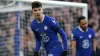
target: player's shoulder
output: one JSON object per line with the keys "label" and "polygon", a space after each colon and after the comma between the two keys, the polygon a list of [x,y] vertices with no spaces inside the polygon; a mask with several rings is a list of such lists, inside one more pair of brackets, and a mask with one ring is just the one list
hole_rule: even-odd
{"label": "player's shoulder", "polygon": [[95,31],[91,28],[89,27],[88,27],[88,31],[93,32]]}
{"label": "player's shoulder", "polygon": [[88,30],[94,30],[92,28],[88,27]]}
{"label": "player's shoulder", "polygon": [[31,27],[34,27],[35,26],[37,22],[35,18],[30,24]]}
{"label": "player's shoulder", "polygon": [[78,27],[76,27],[71,31],[73,32],[77,32],[78,31]]}
{"label": "player's shoulder", "polygon": [[50,16],[45,16],[46,20],[49,21],[54,20],[54,18]]}
{"label": "player's shoulder", "polygon": [[45,16],[45,22],[51,25],[51,24],[56,22],[54,18],[50,16]]}
{"label": "player's shoulder", "polygon": [[79,27],[75,27],[72,31],[72,34],[76,35],[80,33],[79,29],[77,28]]}

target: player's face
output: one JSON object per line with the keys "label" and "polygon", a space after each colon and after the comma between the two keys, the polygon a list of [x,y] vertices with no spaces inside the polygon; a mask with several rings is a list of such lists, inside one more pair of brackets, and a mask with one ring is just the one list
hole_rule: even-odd
{"label": "player's face", "polygon": [[34,8],[33,7],[32,12],[34,16],[34,17],[38,19],[41,18],[42,14],[43,16],[43,9],[40,7],[36,8]]}
{"label": "player's face", "polygon": [[81,20],[79,24],[80,28],[81,27],[85,32],[88,26],[88,23],[86,19],[82,20]]}

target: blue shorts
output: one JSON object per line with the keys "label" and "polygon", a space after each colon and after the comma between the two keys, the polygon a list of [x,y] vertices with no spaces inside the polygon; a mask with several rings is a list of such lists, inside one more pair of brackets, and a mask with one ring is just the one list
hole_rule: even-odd
{"label": "blue shorts", "polygon": [[76,56],[92,56],[92,54],[87,54],[81,55],[77,54]]}
{"label": "blue shorts", "polygon": [[76,56],[92,56],[92,53],[84,52],[85,53],[80,52],[82,53],[76,53]]}
{"label": "blue shorts", "polygon": [[47,55],[50,56],[61,56],[62,51],[63,53],[62,45],[60,44],[58,44],[52,48],[48,53]]}

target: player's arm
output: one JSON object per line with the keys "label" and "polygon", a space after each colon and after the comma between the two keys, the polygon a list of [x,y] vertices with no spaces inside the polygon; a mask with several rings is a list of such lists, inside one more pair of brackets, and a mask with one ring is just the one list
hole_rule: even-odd
{"label": "player's arm", "polygon": [[75,56],[76,54],[76,41],[72,41],[72,56]]}
{"label": "player's arm", "polygon": [[68,46],[67,45],[67,36],[63,29],[61,27],[59,30],[58,28],[58,33],[61,35],[63,43],[64,50],[62,54],[60,55],[65,56],[67,55]]}
{"label": "player's arm", "polygon": [[96,45],[95,38],[93,38],[92,41],[93,51],[96,51]]}
{"label": "player's arm", "polygon": [[67,36],[63,29],[61,28],[60,27],[57,21],[53,20],[52,20],[50,21],[49,22],[51,27],[54,31],[59,33],[61,35],[63,43],[64,50],[63,54],[65,54],[61,56],[66,56],[67,54]]}
{"label": "player's arm", "polygon": [[56,21],[52,27],[52,29],[56,32],[57,32],[61,35],[63,43],[64,50],[67,51],[67,36],[63,29],[61,28],[60,27],[58,23]]}
{"label": "player's arm", "polygon": [[34,33],[36,40],[36,44],[35,51],[37,51],[37,53],[40,49],[41,44],[41,40],[40,40],[38,35],[35,31]]}
{"label": "player's arm", "polygon": [[95,37],[95,33],[93,32],[92,42],[93,52],[93,56],[96,56],[96,44]]}
{"label": "player's arm", "polygon": [[34,54],[33,56],[39,56],[39,54],[38,54],[40,49],[41,43],[40,38],[39,40],[38,35],[34,30],[34,34],[36,39],[36,43],[35,47]]}
{"label": "player's arm", "polygon": [[76,54],[76,39],[73,33],[71,36],[72,43],[71,41],[72,52],[72,56],[75,56]]}
{"label": "player's arm", "polygon": [[41,42],[37,33],[37,32],[32,29],[32,26],[31,28],[35,36],[36,42],[35,46],[34,55],[32,56],[39,56],[38,52],[39,52],[41,44]]}
{"label": "player's arm", "polygon": [[39,54],[38,54],[40,49],[41,43],[42,42],[38,39],[38,35],[34,32],[34,33],[36,40],[35,50],[33,56],[39,56]]}
{"label": "player's arm", "polygon": [[67,51],[68,47],[67,49],[67,36],[63,29],[61,27],[59,30],[58,28],[58,33],[61,35],[63,43],[64,50]]}

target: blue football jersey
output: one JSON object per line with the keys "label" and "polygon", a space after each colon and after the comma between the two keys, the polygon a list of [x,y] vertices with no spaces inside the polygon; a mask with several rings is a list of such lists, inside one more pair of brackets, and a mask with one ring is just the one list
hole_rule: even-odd
{"label": "blue football jersey", "polygon": [[[44,16],[43,20],[42,21],[40,24],[36,19],[31,23],[31,28],[35,35],[37,41],[36,43],[41,44],[42,43],[43,46],[45,48],[46,51],[50,51],[50,49],[52,49],[54,47],[54,45],[56,45],[56,44],[62,44],[59,41],[57,36],[57,32],[56,31],[57,31],[57,29],[59,29],[59,24],[57,23],[57,21],[55,21],[52,17],[49,16]],[[38,45],[36,45],[36,49],[38,51],[39,50],[39,47],[37,47]],[[40,42],[42,42],[40,43]]]}
{"label": "blue football jersey", "polygon": [[91,56],[92,54],[92,48],[93,50],[92,45],[92,40],[95,36],[95,32],[90,28],[88,27],[86,32],[83,32],[81,28],[79,27],[78,27],[73,30],[72,31],[72,40],[76,41],[76,56]]}

